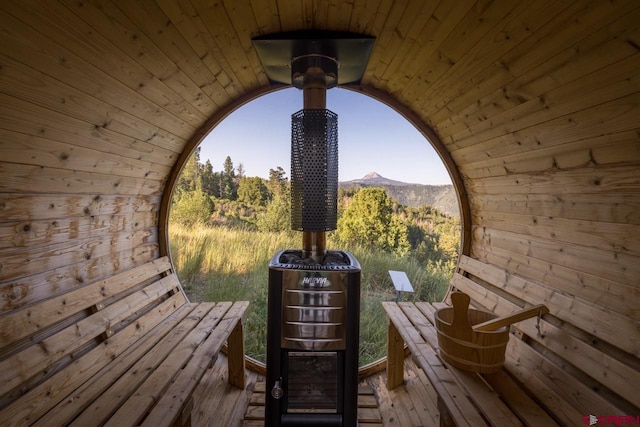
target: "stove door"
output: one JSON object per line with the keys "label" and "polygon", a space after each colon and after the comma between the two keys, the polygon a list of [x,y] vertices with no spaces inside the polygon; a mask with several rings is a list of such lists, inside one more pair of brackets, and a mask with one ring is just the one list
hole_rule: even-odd
{"label": "stove door", "polygon": [[307,413],[336,413],[341,412],[340,403],[342,401],[341,388],[343,372],[340,368],[342,355],[338,352],[288,352],[285,384],[286,406],[286,413],[302,412]]}

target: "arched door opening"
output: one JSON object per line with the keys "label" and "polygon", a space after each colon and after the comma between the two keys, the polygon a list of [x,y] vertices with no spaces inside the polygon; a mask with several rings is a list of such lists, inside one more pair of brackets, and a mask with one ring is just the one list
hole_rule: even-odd
{"label": "arched door opening", "polygon": [[[452,185],[451,168],[433,148],[434,144],[402,115],[372,97],[353,91],[337,89],[328,94],[327,107],[339,115],[340,153],[339,225],[337,231],[329,233],[327,248],[353,252],[362,265],[360,366],[372,363],[384,356],[387,323],[379,302],[397,298],[388,270],[406,271],[415,288],[415,293],[401,298],[416,300],[440,300],[446,291],[461,248],[462,224],[460,213],[461,187]],[[165,201],[168,212],[168,248],[186,293],[192,301],[250,299],[252,308],[246,323],[246,354],[259,362],[265,361],[268,259],[278,250],[300,246],[299,235],[290,231],[288,191],[291,141],[290,115],[301,108],[300,91],[291,88],[277,91],[248,102],[204,131],[208,135],[193,142],[192,157],[183,161],[182,171],[172,182],[172,201]]]}

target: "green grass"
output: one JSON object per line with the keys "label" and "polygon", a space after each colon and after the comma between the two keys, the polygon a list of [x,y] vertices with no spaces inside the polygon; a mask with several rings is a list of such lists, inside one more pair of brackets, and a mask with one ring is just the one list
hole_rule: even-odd
{"label": "green grass", "polygon": [[[301,248],[301,235],[289,233],[264,233],[248,230],[201,226],[196,228],[171,225],[169,235],[172,257],[185,290],[191,301],[249,300],[250,304],[245,327],[246,351],[249,356],[261,361],[265,361],[268,278],[268,264],[271,257],[280,250]],[[416,293],[402,295],[404,300],[440,301],[447,288],[452,273],[434,265],[429,266],[421,265],[410,257],[400,258],[384,252],[356,247],[352,248],[336,247],[329,238],[328,248],[347,250],[353,253],[361,265],[360,366],[378,360],[386,354],[386,319],[381,306],[382,301],[395,299],[396,295],[387,270],[406,271]]]}

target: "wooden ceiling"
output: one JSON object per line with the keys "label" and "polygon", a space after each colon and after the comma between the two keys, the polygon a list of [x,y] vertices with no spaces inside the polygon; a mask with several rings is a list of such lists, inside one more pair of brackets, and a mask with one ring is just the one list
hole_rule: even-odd
{"label": "wooden ceiling", "polygon": [[158,257],[164,236],[159,214],[167,184],[204,133],[239,104],[272,89],[250,40],[254,37],[284,31],[315,29],[357,32],[377,38],[359,89],[400,110],[437,145],[459,183],[462,203],[468,203],[466,253],[540,285],[547,291],[535,297],[542,301],[559,293],[580,306],[557,315],[624,355],[625,363],[640,356],[640,4],[635,0],[455,0],[358,0],[346,1],[294,0],[5,0],[0,3],[0,286],[3,310],[10,311]]}

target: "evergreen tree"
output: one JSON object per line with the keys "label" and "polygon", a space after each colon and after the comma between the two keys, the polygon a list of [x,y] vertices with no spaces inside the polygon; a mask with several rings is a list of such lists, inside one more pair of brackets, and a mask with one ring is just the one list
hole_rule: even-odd
{"label": "evergreen tree", "polygon": [[243,163],[239,163],[237,169],[237,176],[238,182],[241,178],[245,177],[245,172]]}
{"label": "evergreen tree", "polygon": [[221,197],[231,200],[236,200],[237,196],[237,185],[235,181],[236,176],[234,167],[230,156],[227,156],[224,163],[220,188],[221,188]]}
{"label": "evergreen tree", "polygon": [[217,174],[213,171],[213,167],[210,160],[208,158],[206,162],[201,168],[200,178],[201,186],[202,190],[207,194],[211,196],[219,197],[219,186],[217,181],[219,180],[219,174]]}

